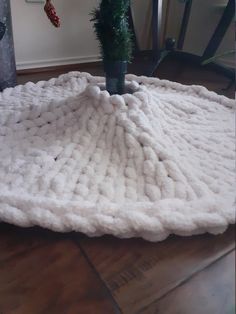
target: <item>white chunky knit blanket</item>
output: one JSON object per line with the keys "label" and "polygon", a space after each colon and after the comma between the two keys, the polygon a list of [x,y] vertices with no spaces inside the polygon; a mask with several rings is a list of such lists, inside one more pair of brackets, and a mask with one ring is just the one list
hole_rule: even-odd
{"label": "white chunky knit blanket", "polygon": [[111,96],[100,88],[105,79],[78,72],[72,72],[46,82],[31,83],[6,90],[0,94],[0,221],[6,222],[25,227],[36,225],[62,232],[79,231],[92,236],[106,234],[112,234],[119,237],[141,237],[153,241],[163,240],[170,234],[189,235],[207,232],[216,234],[224,231],[228,225],[235,222],[234,199],[235,189],[234,162],[234,120],[233,101],[199,86],[187,86],[164,80],[128,75],[126,79],[138,89],[134,94],[117,95]]}

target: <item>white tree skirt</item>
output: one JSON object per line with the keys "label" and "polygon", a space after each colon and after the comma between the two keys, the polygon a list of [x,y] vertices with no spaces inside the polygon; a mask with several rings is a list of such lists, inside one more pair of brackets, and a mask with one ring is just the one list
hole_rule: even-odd
{"label": "white tree skirt", "polygon": [[46,82],[31,83],[6,90],[0,94],[0,220],[24,227],[36,225],[62,232],[79,231],[92,236],[106,234],[112,234],[119,237],[141,237],[153,241],[163,240],[170,234],[189,235],[207,232],[215,234],[223,232],[231,224],[235,222],[234,197],[235,192],[234,159],[234,120],[233,101],[209,91],[201,86],[186,86],[172,82],[150,78],[128,75],[127,79],[139,89],[134,95],[111,96],[100,88],[105,79],[84,73],[72,72]]}

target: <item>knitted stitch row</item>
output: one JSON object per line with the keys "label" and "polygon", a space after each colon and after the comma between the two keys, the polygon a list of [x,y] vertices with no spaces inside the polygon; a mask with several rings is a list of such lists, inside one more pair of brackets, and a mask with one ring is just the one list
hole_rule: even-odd
{"label": "knitted stitch row", "polygon": [[234,198],[235,184],[234,168],[235,160],[234,101],[199,86],[187,86],[164,80],[128,75],[126,80],[138,90],[133,94],[117,95],[110,96],[108,92],[101,90],[105,80],[100,77],[94,77],[86,73],[72,72],[46,82],[30,83],[7,89],[0,93],[0,220],[23,227],[38,226],[61,232],[78,231],[94,236],[105,234],[112,234],[119,237],[142,237],[151,241],[159,241],[164,239],[170,234],[189,235],[207,232],[215,234],[223,232],[231,224],[235,222]]}

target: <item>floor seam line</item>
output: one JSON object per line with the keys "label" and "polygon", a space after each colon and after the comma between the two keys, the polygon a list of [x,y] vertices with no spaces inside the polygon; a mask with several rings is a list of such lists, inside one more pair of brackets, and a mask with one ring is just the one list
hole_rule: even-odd
{"label": "floor seam line", "polygon": [[86,252],[82,246],[81,247],[80,240],[74,239],[73,240],[75,243],[80,249],[82,254],[91,268],[92,270],[96,275],[102,283],[102,284],[105,288],[105,289],[110,297],[113,303],[117,308],[119,310],[119,314],[121,314],[123,313],[119,305],[115,299],[111,291],[104,280],[103,279],[94,265],[86,253]]}

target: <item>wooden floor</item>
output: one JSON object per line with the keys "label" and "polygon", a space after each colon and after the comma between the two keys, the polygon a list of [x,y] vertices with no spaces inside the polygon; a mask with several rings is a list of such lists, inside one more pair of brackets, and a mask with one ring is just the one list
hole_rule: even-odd
{"label": "wooden floor", "polygon": [[[111,314],[116,313],[139,314],[235,314],[235,232],[232,226],[223,234],[218,236],[206,235],[184,238],[173,236],[160,243],[150,243],[140,239],[134,239],[122,240],[109,236],[98,238],[89,238],[79,233],[59,234],[38,228],[23,229],[5,224],[0,224],[0,314]],[[200,84],[233,98],[233,87],[226,91],[221,90],[228,85],[228,80],[214,73],[184,64],[179,64],[175,62],[165,62],[158,70],[157,77],[166,78],[188,84]],[[23,83],[29,80],[34,81],[50,78],[66,71],[67,69],[19,75],[19,83]],[[79,66],[72,69],[87,71],[97,75],[102,73],[100,66],[91,66],[86,68]],[[132,72],[137,68],[133,67]]]}

